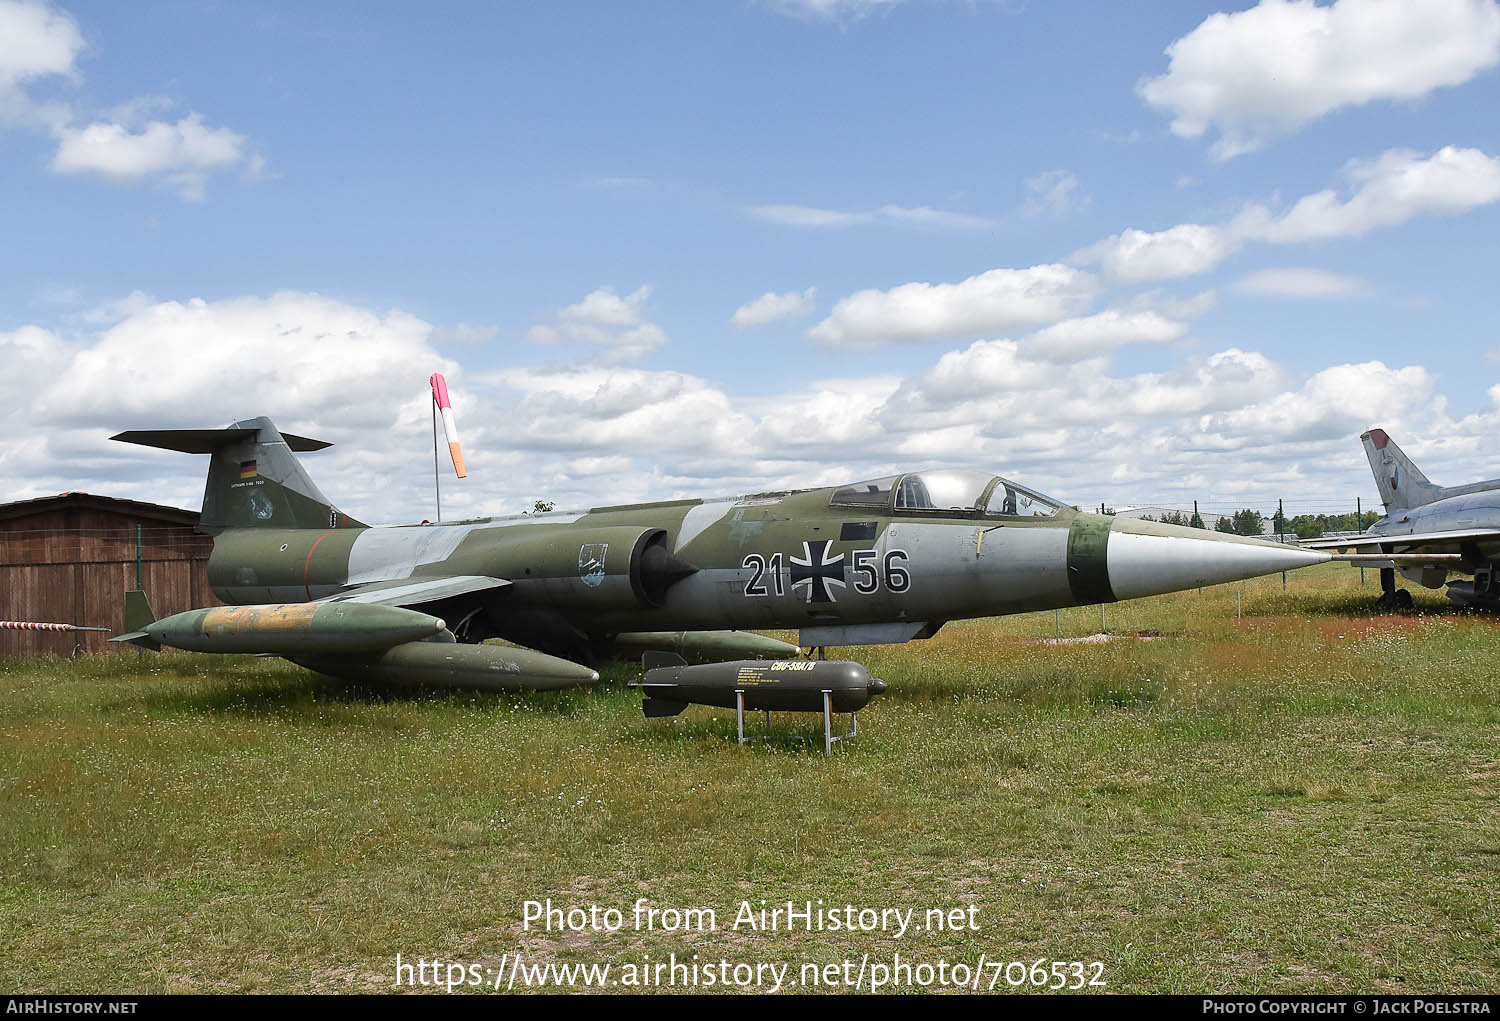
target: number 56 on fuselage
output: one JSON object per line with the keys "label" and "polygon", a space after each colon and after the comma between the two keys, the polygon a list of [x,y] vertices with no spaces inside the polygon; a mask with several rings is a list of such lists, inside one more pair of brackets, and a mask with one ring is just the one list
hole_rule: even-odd
{"label": "number 56 on fuselage", "polygon": [[[805,647],[901,642],[930,636],[950,620],[1107,602],[1214,584],[1324,562],[1329,555],[1191,528],[1081,513],[1009,480],[988,473],[950,469],[917,471],[844,486],[397,527],[368,527],[335,507],[312,482],[293,453],[328,445],[279,432],[267,418],[256,418],[217,430],[131,431],[115,439],[211,456],[200,528],[216,536],[208,578],[217,597],[238,607],[192,611],[155,622],[139,610],[123,640],[209,651],[270,651],[323,672],[380,681],[470,684],[487,687],[554,687],[597,679],[589,666],[601,654],[675,645],[727,659],[790,652],[794,647],[737,631],[796,628]],[[481,644],[500,637],[526,649]]]}

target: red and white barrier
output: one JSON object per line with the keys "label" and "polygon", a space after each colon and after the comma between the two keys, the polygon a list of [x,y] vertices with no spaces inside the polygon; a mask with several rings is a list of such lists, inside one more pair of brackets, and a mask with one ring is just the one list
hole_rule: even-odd
{"label": "red and white barrier", "polygon": [[36,622],[24,621],[0,621],[0,630],[69,632],[86,631],[108,632],[110,628],[79,626],[63,623]]}

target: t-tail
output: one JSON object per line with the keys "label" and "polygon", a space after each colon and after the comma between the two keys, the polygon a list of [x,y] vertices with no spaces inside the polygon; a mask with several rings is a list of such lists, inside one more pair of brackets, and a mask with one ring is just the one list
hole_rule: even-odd
{"label": "t-tail", "polygon": [[1500,479],[1452,487],[1441,487],[1430,482],[1423,472],[1410,460],[1384,430],[1377,428],[1364,433],[1361,437],[1380,495],[1387,511],[1411,509],[1452,497],[1478,492],[1500,489]]}
{"label": "t-tail", "polygon": [[260,417],[237,422],[225,429],[169,430],[132,430],[115,435],[111,439],[187,453],[211,455],[198,530],[213,535],[232,528],[346,528],[367,526],[338,510],[307,475],[293,451],[316,451],[332,445],[327,442],[281,433],[268,418]]}

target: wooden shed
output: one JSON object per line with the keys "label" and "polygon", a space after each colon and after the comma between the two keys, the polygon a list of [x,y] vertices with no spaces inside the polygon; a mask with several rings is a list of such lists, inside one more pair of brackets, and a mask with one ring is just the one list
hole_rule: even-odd
{"label": "wooden shed", "polygon": [[[207,583],[207,564],[214,540],[195,531],[199,515],[196,511],[81,493],[64,494],[0,505],[0,620],[43,621],[107,627],[117,634],[122,628],[124,592],[136,587],[138,564],[143,587],[158,617],[218,603]],[[109,634],[81,632],[61,633],[0,631],[0,657],[111,651],[122,648],[108,643]]]}

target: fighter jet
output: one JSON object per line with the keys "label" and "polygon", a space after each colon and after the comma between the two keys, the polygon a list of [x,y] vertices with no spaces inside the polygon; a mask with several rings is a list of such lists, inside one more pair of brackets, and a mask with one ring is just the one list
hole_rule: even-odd
{"label": "fighter jet", "polygon": [[[189,611],[158,621],[138,598],[120,640],[147,646],[275,654],[331,675],[382,682],[444,684],[496,688],[547,688],[592,683],[599,657],[656,648],[704,660],[791,656],[806,648],[905,642],[932,636],[946,621],[1122,600],[1225,582],[1328,561],[1329,554],[1196,529],[1080,512],[1016,482],[985,472],[948,469],[917,471],[832,487],[394,527],[369,527],[338,508],[313,483],[294,454],[329,444],[281,433],[263,416],[222,429],[129,431],[115,440],[210,456],[200,528],[216,537],[207,575],[215,595],[230,606]],[[745,629],[797,629],[800,646],[746,633]]]}
{"label": "fighter jet", "polygon": [[[1380,567],[1382,593],[1376,605],[1382,609],[1409,609],[1414,605],[1410,592],[1397,588],[1396,573],[1433,590],[1447,585],[1447,597],[1463,606],[1500,610],[1500,581],[1496,569],[1500,559],[1500,479],[1444,488],[1431,483],[1381,428],[1362,433],[1361,440],[1387,514],[1360,535],[1314,540],[1301,544],[1308,549],[1363,550],[1365,557],[1341,557]],[[1446,581],[1450,572],[1473,576],[1471,581]]]}

